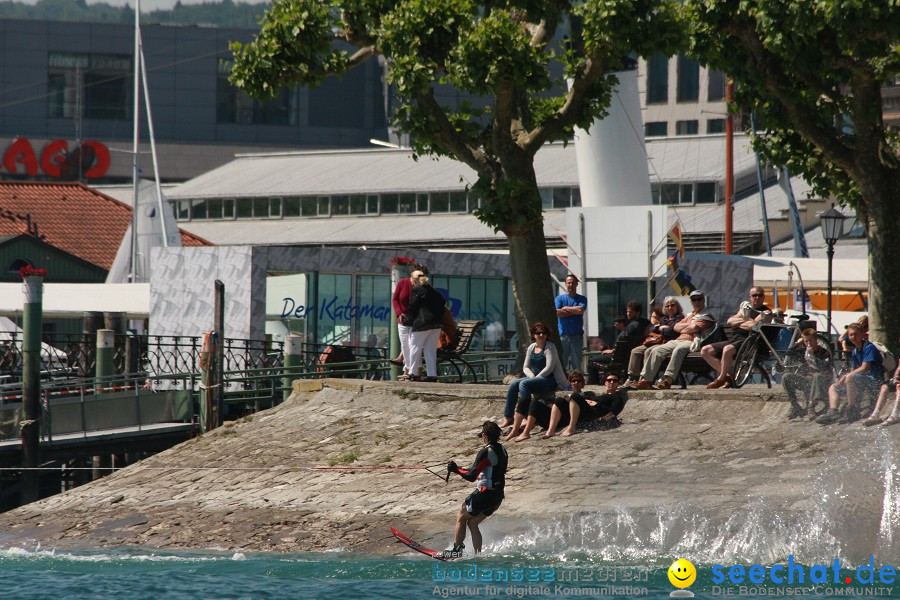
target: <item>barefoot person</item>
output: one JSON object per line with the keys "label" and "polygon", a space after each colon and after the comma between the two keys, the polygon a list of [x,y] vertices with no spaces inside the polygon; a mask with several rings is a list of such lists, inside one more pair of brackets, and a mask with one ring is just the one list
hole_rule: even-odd
{"label": "barefoot person", "polygon": [[507,469],[508,457],[506,450],[499,442],[501,431],[499,426],[494,421],[484,421],[480,436],[485,445],[478,453],[470,470],[459,468],[453,460],[448,463],[448,471],[459,474],[462,478],[476,484],[476,490],[466,498],[457,515],[454,542],[452,549],[443,551],[446,558],[458,558],[462,555],[467,526],[471,534],[472,544],[476,554],[482,550],[482,537],[478,525],[499,508],[504,498],[505,473]]}
{"label": "barefoot person", "polygon": [[[573,435],[577,429],[593,428],[606,429],[618,426],[617,416],[622,410],[627,400],[625,392],[619,390],[620,378],[616,373],[609,373],[605,379],[606,393],[598,397],[593,396],[590,392],[582,392],[585,383],[583,374],[576,371],[569,377],[573,390],[567,401],[557,401],[551,410],[549,426],[541,439],[553,437],[558,426],[565,426],[560,435],[566,437]],[[580,375],[580,381],[576,375]]]}

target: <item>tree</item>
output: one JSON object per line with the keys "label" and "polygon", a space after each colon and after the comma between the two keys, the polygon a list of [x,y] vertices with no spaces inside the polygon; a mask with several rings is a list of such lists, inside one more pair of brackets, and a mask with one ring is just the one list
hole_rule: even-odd
{"label": "tree", "polygon": [[[340,74],[377,55],[383,56],[399,105],[393,118],[398,129],[410,133],[415,154],[448,156],[469,165],[479,177],[470,191],[482,199],[476,217],[508,238],[517,326],[521,341],[528,340],[527,326],[539,320],[552,325],[556,321],[542,221],[542,211],[533,164],[536,151],[549,141],[570,139],[574,125],[586,127],[596,118],[603,116],[616,81],[612,72],[621,68],[628,54],[671,50],[681,37],[677,19],[677,3],[670,0],[593,0],[585,3],[560,0],[275,0],[254,43],[231,45],[236,58],[230,81],[253,96],[272,97],[280,86],[296,82],[313,85],[330,75]],[[446,84],[483,101],[443,107],[436,98],[435,88]]]}
{"label": "tree", "polygon": [[869,296],[870,328],[873,338],[893,345],[900,337],[900,321],[895,304],[900,297],[900,263],[896,251],[900,237],[900,171],[898,131],[883,124],[881,86],[896,79],[900,62],[900,7],[892,0],[686,0],[685,7],[692,34],[692,53],[703,62],[730,75],[736,82],[736,103],[757,113],[766,131],[754,140],[754,145],[772,162],[804,175],[818,193],[854,207],[865,226],[869,249]]}

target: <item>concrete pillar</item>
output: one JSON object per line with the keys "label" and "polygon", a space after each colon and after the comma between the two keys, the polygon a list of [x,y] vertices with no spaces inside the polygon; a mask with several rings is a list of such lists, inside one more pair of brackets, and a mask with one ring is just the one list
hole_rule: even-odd
{"label": "concrete pillar", "polygon": [[290,334],[285,337],[284,344],[284,371],[285,377],[282,378],[282,386],[286,388],[283,392],[283,399],[286,400],[292,392],[291,387],[293,380],[302,369],[303,365],[303,336],[294,334]]}

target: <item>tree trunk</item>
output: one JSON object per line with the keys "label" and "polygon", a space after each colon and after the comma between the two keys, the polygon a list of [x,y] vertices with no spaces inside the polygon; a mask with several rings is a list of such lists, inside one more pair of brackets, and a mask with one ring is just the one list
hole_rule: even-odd
{"label": "tree trunk", "polygon": [[538,222],[529,227],[507,233],[510,255],[510,264],[516,321],[519,338],[518,350],[521,354],[531,342],[529,328],[537,322],[543,322],[550,332],[550,338],[561,352],[554,301],[554,285],[550,273],[542,224]]}
{"label": "tree trunk", "polygon": [[900,298],[900,256],[898,252],[900,240],[900,211],[897,206],[898,190],[898,177],[889,178],[890,184],[874,190],[865,197],[868,215],[868,229],[867,233],[869,253],[868,273],[869,277],[869,316],[870,338],[885,344],[896,354],[900,348],[900,319],[898,315],[897,303]]}

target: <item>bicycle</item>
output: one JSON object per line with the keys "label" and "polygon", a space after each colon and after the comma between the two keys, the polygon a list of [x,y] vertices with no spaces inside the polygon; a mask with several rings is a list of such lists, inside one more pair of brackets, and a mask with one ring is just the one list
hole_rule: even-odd
{"label": "bicycle", "polygon": [[[772,372],[796,372],[804,362],[804,350],[799,343],[801,333],[805,328],[815,328],[815,322],[808,320],[807,314],[787,316],[795,323],[760,323],[755,325],[748,338],[741,346],[735,359],[732,374],[734,387],[739,388],[747,382],[756,368],[770,388],[772,383]],[[828,352],[829,362],[834,369],[833,348],[830,339],[824,332],[816,332],[817,343]]]}

